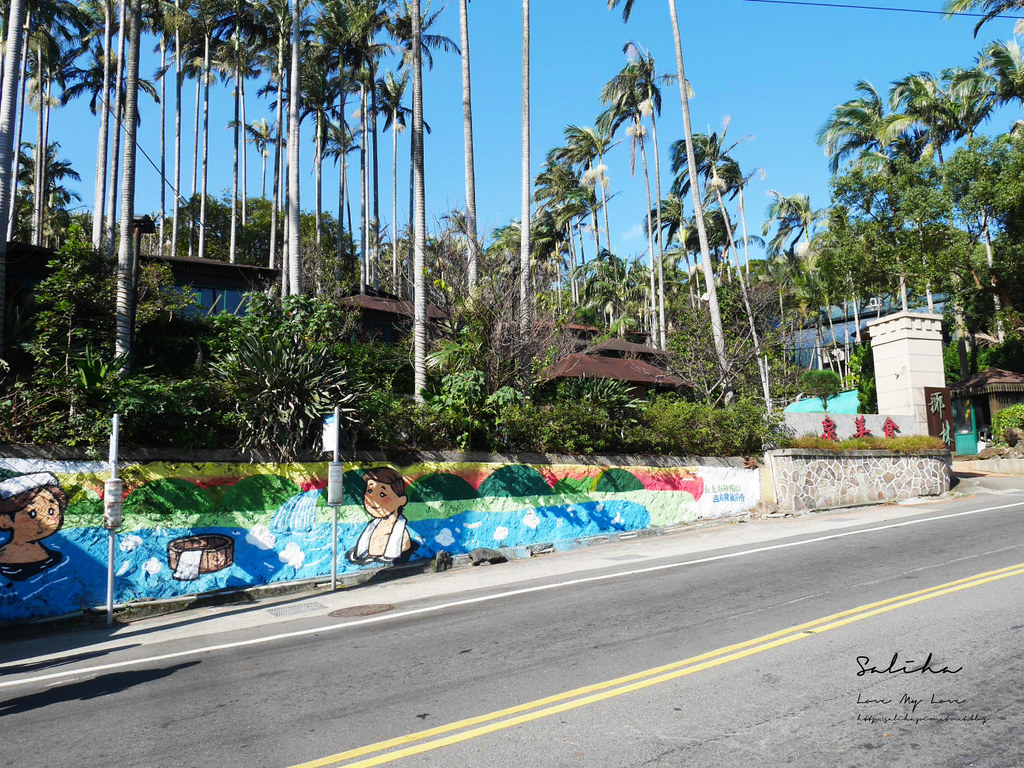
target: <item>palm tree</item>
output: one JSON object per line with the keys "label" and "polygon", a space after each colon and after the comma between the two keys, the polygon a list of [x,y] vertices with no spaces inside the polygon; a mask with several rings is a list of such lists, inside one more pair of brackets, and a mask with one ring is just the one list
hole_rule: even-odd
{"label": "palm tree", "polygon": [[767,210],[763,233],[766,237],[775,227],[775,233],[768,244],[768,255],[774,257],[784,252],[797,249],[798,242],[803,239],[803,252],[810,250],[812,235],[817,224],[824,220],[827,212],[823,210],[813,210],[808,195],[795,195],[787,197],[775,190],[769,190],[768,195],[773,199]]}
{"label": "palm tree", "polygon": [[1024,0],[946,0],[944,9],[949,16],[955,13],[964,13],[980,9],[983,13],[982,19],[976,24],[974,31],[975,38],[984,24],[1006,14],[1018,13],[1024,6]]}
{"label": "palm tree", "polygon": [[141,16],[141,0],[129,0],[128,18],[129,28],[128,60],[125,74],[126,90],[124,117],[124,155],[122,164],[120,240],[118,257],[117,272],[116,335],[115,354],[123,357],[125,370],[129,368],[133,342],[136,296],[137,255],[134,251],[133,223],[134,211],[136,136],[138,121],[138,80]]}
{"label": "palm tree", "polygon": [[825,154],[829,159],[831,172],[836,175],[843,160],[854,157],[856,164],[874,166],[886,159],[885,151],[888,145],[885,139],[887,115],[884,102],[875,87],[869,81],[859,81],[855,87],[860,96],[836,106],[830,118],[818,132],[817,143],[824,147]]}
{"label": "palm tree", "polygon": [[[276,133],[274,144],[275,149],[268,261],[269,266],[274,269],[277,265],[278,216],[282,201],[282,190],[284,135],[285,120],[283,111],[285,100],[284,88],[287,75],[285,56],[291,35],[291,14],[288,0],[267,0],[255,8],[256,21],[270,33],[269,41],[274,47],[273,65],[267,67],[270,79],[263,91],[276,93],[274,104],[275,112],[274,126]],[[288,272],[286,259],[282,261],[282,295],[289,293],[285,282]]]}
{"label": "palm tree", "polygon": [[409,76],[407,71],[397,76],[393,72],[389,72],[378,82],[379,106],[384,115],[383,131],[391,130],[392,136],[393,169],[392,178],[392,292],[398,294],[399,287],[398,268],[397,186],[397,143],[398,133],[404,130],[411,110],[402,104],[408,83]]}
{"label": "palm tree", "polygon": [[[564,128],[565,146],[556,148],[549,153],[549,158],[568,161],[584,172],[580,180],[587,186],[601,191],[601,207],[604,212],[605,231],[607,246],[611,248],[606,199],[607,181],[606,168],[604,164],[604,154],[619,142],[613,142],[609,127],[600,123],[596,128],[571,125]],[[597,217],[597,206],[593,207],[592,224],[595,242],[595,254],[601,250]]]}
{"label": "palm tree", "polygon": [[993,82],[984,84],[991,86],[985,90],[994,95],[1000,104],[1006,104],[1016,100],[1024,106],[1024,53],[1018,40],[1015,38],[1005,42],[993,42],[984,49],[978,58],[977,69],[989,75]]}
{"label": "palm tree", "polygon": [[[658,170],[658,187],[654,215],[648,215],[646,223],[648,239],[652,328],[651,342],[666,347],[664,327],[664,292],[663,277],[659,291],[655,287],[656,263],[661,264],[662,249],[660,239],[654,236],[656,232],[660,233],[660,162],[657,158],[656,131],[656,115],[660,113],[661,99],[659,84],[663,79],[656,74],[653,57],[634,43],[627,43],[624,49],[631,61],[606,85],[601,94],[602,102],[610,106],[597,122],[606,125],[612,133],[626,120],[633,122],[630,131],[632,143],[631,174],[633,170],[636,146],[640,148],[643,167],[648,211],[652,211],[650,180],[645,142],[646,132],[642,122],[645,117],[650,117],[655,145],[656,166]],[[655,257],[655,244],[659,253]]]}
{"label": "palm tree", "polygon": [[555,159],[554,154],[549,153],[545,166],[535,179],[535,201],[539,204],[538,213],[550,213],[556,226],[566,233],[569,250],[569,268],[572,301],[575,305],[579,301],[576,251],[573,234],[574,228],[580,237],[579,250],[581,265],[586,263],[580,221],[596,212],[597,203],[593,188],[584,188],[579,171],[569,161]]}
{"label": "palm tree", "polygon": [[635,324],[634,315],[646,315],[644,307],[649,305],[647,270],[637,262],[628,262],[605,249],[598,257],[579,269],[579,275],[582,279],[581,298],[583,305],[601,314],[608,329],[622,337],[629,326]]}
{"label": "palm tree", "polygon": [[477,237],[475,177],[475,164],[474,155],[469,36],[468,21],[468,0],[459,0],[463,101],[463,117],[466,191],[466,226],[468,273],[468,285],[471,292],[476,288],[479,254],[479,243]]}
{"label": "palm tree", "polygon": [[414,396],[417,402],[423,403],[426,384],[426,336],[427,302],[425,278],[426,219],[425,202],[423,136],[423,107],[421,26],[420,0],[411,0],[411,63],[413,74],[412,136],[414,221],[413,273],[414,295],[414,323],[413,330],[414,352]]}
{"label": "palm tree", "polygon": [[[184,36],[187,49],[186,58],[197,81],[196,130],[193,157],[193,195],[196,190],[197,181],[200,198],[200,206],[198,224],[198,254],[200,258],[205,257],[206,238],[206,216],[208,192],[209,132],[209,88],[212,78],[212,48],[214,44],[214,32],[220,16],[216,0],[195,0],[191,5],[191,14],[186,13],[176,14],[176,23]],[[201,121],[201,140],[199,134]],[[191,237],[189,251],[191,256]],[[201,151],[201,167],[199,157]]]}
{"label": "palm tree", "polygon": [[[342,264],[343,256],[344,214],[348,197],[347,192],[347,156],[350,152],[358,150],[359,146],[355,142],[354,134],[345,121],[343,115],[338,123],[331,123],[328,127],[325,156],[338,162],[340,168],[339,173],[339,186],[336,243],[336,256],[339,272]],[[351,233],[351,212],[349,204],[349,230]]]}
{"label": "palm tree", "polygon": [[[97,154],[93,206],[92,231],[92,245],[95,250],[101,250],[103,245],[102,239],[103,233],[104,204],[106,188],[106,173],[110,111],[108,99],[110,94],[110,59],[112,36],[112,0],[100,0],[103,7],[104,27],[102,47],[98,51],[93,49],[94,60],[102,66],[102,110],[100,114],[100,125],[97,143]],[[93,114],[97,114],[96,107],[90,104]]]}
{"label": "palm tree", "polygon": [[[66,208],[71,202],[81,200],[80,196],[63,185],[65,180],[80,181],[80,176],[72,167],[70,161],[58,159],[59,142],[51,142],[45,151],[45,183],[43,204],[46,214],[45,221],[49,226],[44,229],[42,244],[50,248],[70,222]],[[18,182],[20,192],[17,196],[16,210],[25,209],[26,214],[18,216],[24,226],[15,229],[15,239],[27,241],[31,236],[31,212],[35,207],[35,158],[26,151],[31,145],[25,144],[20,152]]]}
{"label": "palm tree", "polygon": [[270,123],[264,118],[260,118],[249,123],[245,127],[246,141],[253,144],[261,159],[261,198],[266,200],[266,166],[269,153],[268,149],[274,142],[274,131]]}
{"label": "palm tree", "polygon": [[[735,261],[738,282],[756,356],[766,407],[771,408],[771,401],[767,357],[763,354],[748,291],[747,282],[733,235],[733,227],[723,196],[728,193],[732,198],[742,194],[742,189],[746,181],[737,162],[728,154],[748,137],[743,138],[726,147],[726,137],[730,121],[727,117],[720,137],[717,133],[699,134],[694,137],[695,156],[698,162],[700,177],[705,179],[709,194],[714,196],[721,214],[729,246]],[[682,148],[677,140],[672,147],[673,171],[678,174],[673,191],[683,194],[690,181],[686,168],[683,164]],[[744,232],[744,247],[748,248],[745,215],[741,215]]]}
{"label": "palm tree", "polygon": [[367,283],[377,277],[371,273],[372,265],[371,246],[375,247],[377,237],[371,230],[376,228],[377,212],[377,200],[373,200],[374,208],[373,221],[370,220],[369,190],[371,185],[369,164],[373,162],[374,178],[373,187],[376,191],[376,147],[365,137],[376,134],[376,69],[379,59],[391,49],[378,38],[388,24],[388,13],[392,4],[389,0],[383,3],[379,0],[346,0],[347,29],[344,40],[345,60],[360,85],[360,130],[361,206],[361,252],[363,263],[360,284],[361,293],[365,293]]}
{"label": "palm tree", "polygon": [[[0,223],[5,224],[0,231],[6,232],[10,217],[11,177],[17,177],[11,166],[14,153],[14,117],[17,113],[17,96],[18,72],[22,67],[22,28],[25,24],[25,5],[23,0],[11,0],[7,10],[7,42],[4,49],[3,68],[3,96],[0,100],[0,218]],[[0,240],[0,360],[4,356],[5,296],[7,269],[7,239],[3,236]]]}
{"label": "palm tree", "polygon": [[233,98],[234,117],[229,126],[233,132],[233,152],[229,262],[234,263],[236,259],[239,206],[239,163],[241,159],[242,172],[241,221],[244,229],[247,218],[247,192],[246,188],[247,168],[243,137],[246,121],[244,91],[245,79],[258,76],[257,59],[257,45],[263,46],[263,40],[256,41],[251,39],[256,34],[265,39],[267,32],[254,22],[251,3],[231,0],[220,7],[212,32],[217,39],[214,61],[214,66],[221,74],[225,81],[234,79]]}
{"label": "palm tree", "polygon": [[[182,88],[184,76],[181,59],[181,36],[175,19],[180,11],[180,0],[174,0],[175,4],[174,22],[170,25],[174,34],[175,101],[174,178],[173,186],[174,196],[172,204],[172,225],[170,249],[171,255],[176,257],[179,231],[180,204],[183,197],[181,193],[181,127],[182,105]],[[165,23],[169,14],[164,13]]]}
{"label": "palm tree", "polygon": [[327,126],[332,119],[334,94],[338,84],[332,79],[328,57],[328,50],[324,45],[314,44],[309,51],[301,80],[302,94],[300,112],[300,120],[310,115],[314,116],[314,137],[315,235],[316,246],[319,252],[322,244],[322,164]]}
{"label": "palm tree", "polygon": [[[672,265],[676,264],[681,256],[685,262],[689,299],[691,308],[695,306],[697,301],[693,280],[689,279],[691,275],[689,252],[687,245],[689,238],[688,222],[685,216],[683,201],[677,192],[673,191],[660,202],[662,213],[661,231],[658,236],[665,243],[662,261]],[[673,248],[673,243],[677,244],[674,253],[669,253]]]}
{"label": "palm tree", "polygon": [[288,108],[289,125],[288,136],[288,269],[290,276],[288,295],[302,295],[302,271],[299,222],[300,216],[299,149],[300,134],[299,123],[299,112],[300,108],[299,95],[301,71],[300,66],[300,18],[301,14],[300,0],[291,0],[291,59]]}
{"label": "palm tree", "polygon": [[890,105],[894,113],[886,120],[885,135],[889,142],[898,135],[903,134],[916,127],[925,133],[929,147],[937,156],[940,165],[943,161],[942,148],[954,139],[957,129],[957,114],[948,84],[926,71],[909,75],[895,82],[890,93]]}
{"label": "palm tree", "polygon": [[[51,108],[62,103],[51,94],[54,83],[63,88],[73,63],[79,52],[81,39],[89,23],[85,13],[67,0],[50,0],[33,6],[29,34],[29,44],[33,49],[30,89],[38,108],[36,147],[46,147],[49,143],[49,122]],[[32,236],[32,243],[40,244],[42,236],[44,212],[45,165],[41,158],[36,165]]]}
{"label": "palm tree", "polygon": [[[440,12],[429,13],[429,1],[425,8],[421,6],[419,20],[419,40],[421,67],[424,59],[430,69],[433,65],[432,51],[440,49],[447,52],[458,51],[458,46],[448,37],[427,32],[438,20]],[[402,1],[387,21],[387,28],[390,35],[396,42],[402,58],[402,66],[411,66],[412,58],[412,26],[413,9],[409,2]],[[414,218],[412,181],[413,173],[410,171],[410,223]],[[372,113],[371,132],[374,138],[374,149],[376,146],[376,113]],[[375,211],[376,205],[377,174],[376,169],[376,148],[374,152],[374,173]],[[429,126],[424,122],[424,130],[429,133]],[[410,166],[413,161],[410,144]],[[392,50],[391,46],[385,46],[385,50]],[[415,227],[410,227],[410,232],[414,231]]]}
{"label": "palm tree", "polygon": [[[982,68],[980,56],[978,65],[971,69],[955,68],[943,71],[943,75],[950,83],[950,93],[955,119],[953,136],[954,140],[972,139],[980,125],[988,120],[1000,99],[995,91],[993,74]],[[1020,64],[1024,68],[1024,58]]]}
{"label": "palm tree", "polygon": [[[21,148],[24,109],[25,109],[27,85],[27,69],[28,55],[22,55],[20,71],[20,86],[15,89],[15,100],[17,104],[16,127],[16,134],[12,149],[12,164],[10,180],[8,216],[7,239],[12,239],[15,215],[14,210],[14,204],[16,195],[17,177],[18,170],[17,165],[17,150]],[[28,46],[29,25],[25,24],[24,33],[24,48]]]}
{"label": "palm tree", "polygon": [[[692,183],[691,188],[694,210],[694,219],[700,244],[702,263],[707,289],[710,319],[714,344],[722,377],[725,401],[729,403],[733,399],[732,376],[725,345],[724,331],[713,274],[710,250],[702,205],[699,183]],[[687,151],[687,159],[691,177],[696,180],[696,163],[693,153],[693,135],[690,115],[688,91],[690,87],[685,75],[680,31],[675,0],[668,0],[670,20],[674,38],[677,72],[683,120],[684,135]],[[635,0],[608,0],[608,6],[610,10],[622,3],[624,21],[628,21]]]}
{"label": "palm tree", "polygon": [[[530,295],[530,265],[531,193],[530,148],[531,117],[530,106],[530,0],[522,0],[522,99],[521,138],[522,149],[521,172],[521,233],[519,273],[520,321],[520,331],[524,349],[532,318]],[[520,375],[524,390],[528,385],[525,352],[520,357]]]}

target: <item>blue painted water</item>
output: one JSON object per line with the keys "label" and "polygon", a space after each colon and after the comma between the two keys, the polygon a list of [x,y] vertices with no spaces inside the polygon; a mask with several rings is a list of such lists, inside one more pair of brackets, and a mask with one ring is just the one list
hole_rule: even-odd
{"label": "blue painted water", "polygon": [[316,521],[316,511],[321,492],[316,490],[311,490],[295,495],[284,503],[275,513],[270,526],[270,530],[277,533],[285,533],[298,531],[305,532],[313,531]]}
{"label": "blue painted water", "polygon": [[[191,529],[167,528],[146,529],[116,535],[115,602],[120,603],[144,599],[158,599],[281,582],[325,577],[331,574],[331,523],[316,523],[317,490],[292,496],[274,515],[269,526]],[[479,547],[510,547],[646,528],[651,523],[647,508],[633,502],[614,500],[526,509],[510,513],[465,512],[450,518],[409,521],[407,530],[418,545],[411,559],[431,558],[441,549],[457,555]],[[23,581],[10,581],[0,575],[0,621],[58,615],[104,604],[106,597],[107,531],[101,528],[68,528],[47,539],[46,546],[65,555],[61,564]],[[233,561],[227,568],[189,580],[176,580],[169,562],[168,547],[175,539],[216,533],[233,539]],[[356,543],[365,524],[339,523],[338,573],[380,566],[377,562],[363,567],[348,563],[343,554]]]}

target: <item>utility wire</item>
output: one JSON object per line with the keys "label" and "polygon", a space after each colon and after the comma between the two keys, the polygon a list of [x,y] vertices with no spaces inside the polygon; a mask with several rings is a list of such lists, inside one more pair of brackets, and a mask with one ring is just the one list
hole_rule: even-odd
{"label": "utility wire", "polygon": [[[742,0],[746,2],[750,2],[766,4],[802,6],[825,8],[862,10],[921,14],[947,16],[959,16],[979,18],[984,18],[988,14],[961,12],[951,12],[934,10],[879,6],[838,3],[812,2],[805,0]],[[1022,16],[999,15],[999,18],[1012,19],[1022,19]]]}

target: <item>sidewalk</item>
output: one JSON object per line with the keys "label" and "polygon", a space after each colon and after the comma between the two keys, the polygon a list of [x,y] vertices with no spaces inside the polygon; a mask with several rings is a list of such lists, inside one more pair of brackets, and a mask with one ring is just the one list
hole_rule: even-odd
{"label": "sidewalk", "polygon": [[[937,498],[918,499],[898,504],[844,509],[794,517],[733,520],[683,527],[676,531],[606,543],[565,552],[558,552],[492,565],[466,566],[439,573],[429,572],[330,592],[329,587],[242,604],[205,606],[107,628],[103,626],[15,637],[0,644],[0,674],[15,661],[45,662],[66,656],[70,650],[100,653],[127,645],[148,646],[185,639],[212,642],[215,636],[258,630],[271,633],[286,631],[288,624],[322,617],[337,611],[349,611],[349,618],[339,617],[342,622],[373,611],[374,606],[410,607],[459,601],[473,595],[501,592],[557,580],[586,578],[611,568],[621,573],[673,562],[701,561],[702,556],[729,557],[731,553],[766,547],[786,546],[786,540],[833,535],[859,527],[893,523],[931,512],[940,513],[957,511],[952,505],[970,498],[971,487]],[[1024,500],[1024,489],[1012,489],[991,497],[994,505],[1013,501],[1005,494],[1013,494]]]}

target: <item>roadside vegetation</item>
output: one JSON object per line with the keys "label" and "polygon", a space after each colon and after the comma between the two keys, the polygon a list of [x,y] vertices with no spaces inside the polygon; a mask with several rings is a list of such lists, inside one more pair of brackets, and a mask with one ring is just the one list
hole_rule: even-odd
{"label": "roadside vegetation", "polygon": [[[340,405],[349,449],[748,454],[775,440],[776,411],[798,396],[857,387],[865,410],[874,400],[871,358],[858,331],[839,333],[841,324],[916,305],[945,313],[948,381],[991,365],[1024,372],[1024,138],[1019,124],[996,125],[997,107],[1024,105],[1024,52],[1018,39],[985,43],[974,62],[953,62],[939,73],[896,74],[887,92],[863,81],[825,118],[819,136],[833,174],[831,198],[823,208],[793,190],[773,190],[759,235],[748,228],[748,185],[758,169],[739,165],[728,119],[715,131],[692,133],[682,50],[657,55],[631,40],[594,99],[592,125],[568,125],[524,191],[522,216],[485,233],[477,230],[472,152],[467,142],[465,208],[424,211],[422,116],[409,106],[420,104],[422,60],[459,53],[468,71],[468,46],[429,32],[441,12],[388,0],[335,0],[293,18],[299,4],[186,3],[148,8],[144,41],[158,43],[164,66],[153,84],[137,77],[138,39],[118,27],[110,3],[60,3],[27,17],[27,77],[41,99],[35,140],[14,148],[20,67],[10,58],[0,125],[0,219],[14,239],[59,248],[51,276],[35,287],[35,303],[0,303],[0,442],[95,446],[104,442],[110,413],[122,413],[125,442],[182,449],[232,447],[292,458],[315,448],[321,415]],[[142,250],[166,256],[199,256],[280,269],[280,287],[249,298],[245,316],[206,313],[159,268],[142,269],[137,295],[127,288],[134,263],[130,217],[117,217],[116,202],[132,210],[134,148],[118,156],[119,123],[132,124],[141,113],[171,122],[192,97],[204,115],[221,87],[236,107],[231,158],[207,158],[207,120],[191,145],[162,147],[163,186],[184,190],[177,155],[195,168],[192,194],[161,205]],[[541,372],[595,337],[639,340],[661,351],[663,367],[686,385],[644,398],[619,383],[548,383]],[[43,127],[61,102],[86,95],[96,105],[99,164],[91,213],[75,212],[66,183],[77,177]],[[411,337],[394,347],[376,342],[339,299],[377,290],[414,303]],[[623,184],[643,184],[649,204],[633,213],[647,236],[641,253],[618,253],[608,203]],[[297,162],[286,163],[285,150],[296,150],[300,119],[314,138],[315,211],[299,211]],[[355,191],[341,182],[325,206],[320,170],[325,162],[358,166],[363,181]],[[410,195],[379,196],[379,168],[407,163],[416,171]],[[410,157],[376,157],[381,134],[411,125]],[[233,185],[219,197],[208,190],[209,162],[230,163]],[[659,127],[661,103],[678,89],[684,124]],[[247,189],[246,157],[255,152],[261,163],[261,194]],[[1020,4],[956,0],[950,10],[1009,8]],[[628,156],[637,176],[614,177],[607,160]],[[141,3],[133,0],[124,8],[130,21],[141,17]],[[467,89],[464,102],[468,135],[473,110]],[[627,19],[634,3],[613,1]],[[427,305],[446,320],[426,322]],[[809,366],[831,370],[802,377]]]}
{"label": "roadside vegetation", "polygon": [[941,451],[948,450],[948,446],[938,437],[924,436],[900,436],[889,438],[872,436],[861,438],[852,438],[840,441],[835,441],[813,436],[803,436],[783,441],[780,447],[786,448],[807,449],[835,452],[844,452],[864,450],[881,450],[912,454],[927,451],[937,450]]}

